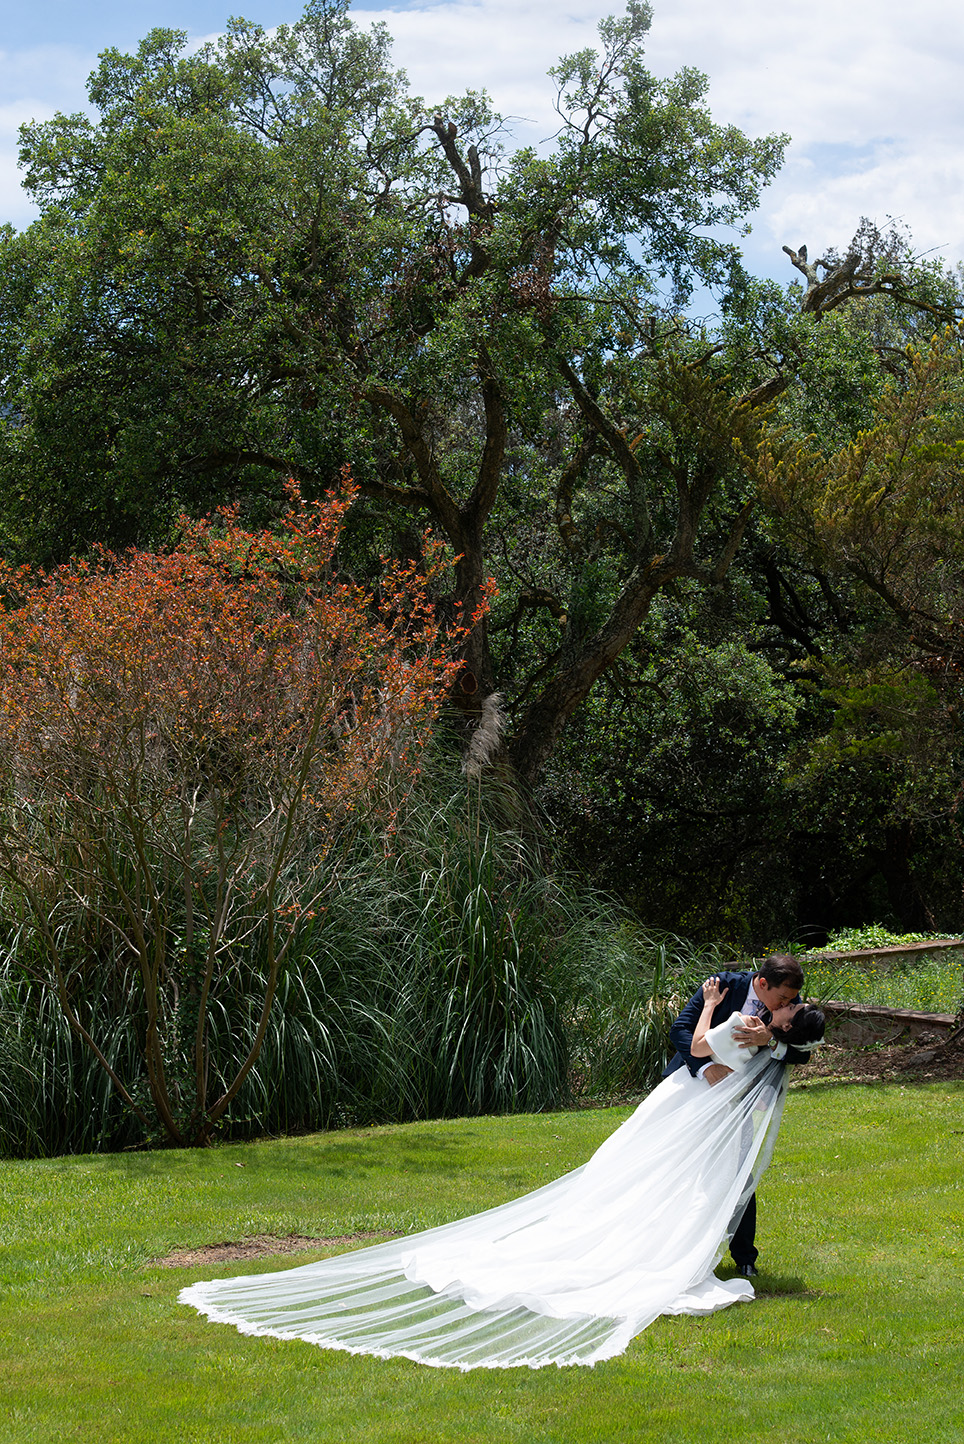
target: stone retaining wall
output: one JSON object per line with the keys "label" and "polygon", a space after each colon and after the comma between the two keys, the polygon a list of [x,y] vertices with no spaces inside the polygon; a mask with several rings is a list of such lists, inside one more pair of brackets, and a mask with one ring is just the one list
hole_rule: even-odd
{"label": "stone retaining wall", "polygon": [[902,959],[951,952],[958,950],[964,951],[964,938],[959,937],[932,940],[899,946],[843,952],[812,950],[799,959],[805,969],[808,962],[877,962],[885,964],[897,962]]}
{"label": "stone retaining wall", "polygon": [[914,1038],[926,1033],[944,1039],[955,1029],[955,1015],[933,1014],[909,1010],[828,1000],[823,1000],[818,1004],[827,1016],[829,1036],[835,1041],[858,1045],[875,1042],[894,1043],[907,1032]]}

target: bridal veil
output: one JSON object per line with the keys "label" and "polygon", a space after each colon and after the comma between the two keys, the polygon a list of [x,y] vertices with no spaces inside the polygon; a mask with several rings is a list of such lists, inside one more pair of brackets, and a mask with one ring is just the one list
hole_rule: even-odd
{"label": "bridal veil", "polygon": [[786,1093],[785,1069],[765,1050],[713,1088],[681,1068],[658,1086],[585,1165],[530,1194],[458,1222],[298,1268],[194,1284],[179,1296],[211,1319],[248,1333],[306,1340],[323,1347],[461,1368],[590,1364],[617,1354],[659,1314],[705,1313],[754,1296],[746,1279],[720,1281],[712,1273],[772,1150]]}

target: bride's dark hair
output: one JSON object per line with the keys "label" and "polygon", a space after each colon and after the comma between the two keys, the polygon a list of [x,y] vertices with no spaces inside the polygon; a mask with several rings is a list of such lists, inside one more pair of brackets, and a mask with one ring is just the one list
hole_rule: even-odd
{"label": "bride's dark hair", "polygon": [[825,1029],[825,1018],[823,1012],[813,1005],[804,1003],[797,1010],[790,1023],[782,1027],[771,1026],[770,1030],[772,1035],[791,1045],[799,1045],[819,1042],[823,1038]]}

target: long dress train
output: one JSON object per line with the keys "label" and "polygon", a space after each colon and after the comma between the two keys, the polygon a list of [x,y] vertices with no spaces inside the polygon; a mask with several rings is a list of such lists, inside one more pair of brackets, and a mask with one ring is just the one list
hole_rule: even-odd
{"label": "long dress train", "polygon": [[512,1202],[437,1228],[297,1268],[194,1284],[179,1297],[214,1321],[232,1324],[244,1333],[307,1340],[323,1347],[460,1368],[591,1364],[623,1352],[629,1341],[660,1314],[707,1313],[754,1296],[748,1280],[719,1280],[712,1273],[772,1151],[786,1094],[785,1069],[765,1050],[713,1088],[681,1069],[663,1081],[582,1167]]}

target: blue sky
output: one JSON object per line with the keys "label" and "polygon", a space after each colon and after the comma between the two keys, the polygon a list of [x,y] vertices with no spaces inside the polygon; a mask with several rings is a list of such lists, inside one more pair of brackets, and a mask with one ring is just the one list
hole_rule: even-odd
{"label": "blue sky", "polygon": [[226,4],[204,0],[108,0],[93,5],[87,0],[36,0],[32,2],[9,7],[3,23],[2,50],[19,51],[42,44],[72,46],[95,54],[106,47],[131,48],[151,29],[160,26],[186,30],[191,35],[203,35],[220,29],[228,15],[240,14],[251,20],[268,25],[295,18],[301,7],[295,4],[287,7],[272,3]]}
{"label": "blue sky", "polygon": [[[752,135],[784,130],[793,137],[786,164],[756,217],[746,248],[751,269],[787,280],[793,277],[780,246],[807,242],[812,257],[828,246],[844,246],[864,214],[883,224],[889,215],[903,220],[920,250],[935,250],[953,264],[964,259],[964,30],[960,7],[945,0],[919,0],[913,11],[901,0],[812,0],[808,7],[777,6],[772,0],[656,0],[647,61],[656,75],[668,75],[688,64],[710,75],[710,103],[716,120],[733,122]],[[408,70],[414,88],[433,101],[470,87],[488,89],[502,113],[523,118],[519,140],[536,141],[553,131],[552,89],[544,74],[559,55],[593,43],[598,19],[618,7],[617,0],[585,0],[569,11],[560,0],[425,0],[390,7],[367,0],[353,7],[358,23],[383,18],[395,38],[395,59]],[[83,0],[31,0],[9,8],[0,37],[0,219],[26,226],[34,214],[18,183],[15,134],[21,122],[83,107],[85,78],[106,46],[130,49],[155,25],[184,29],[196,40],[216,34],[232,12],[268,26],[296,19],[302,6],[294,0],[104,0],[95,6]]]}

